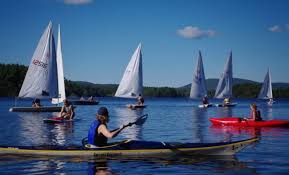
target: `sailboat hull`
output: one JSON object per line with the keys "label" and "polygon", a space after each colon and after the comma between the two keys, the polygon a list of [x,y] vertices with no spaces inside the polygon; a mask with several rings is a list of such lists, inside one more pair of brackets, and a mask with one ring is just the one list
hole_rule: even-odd
{"label": "sailboat hull", "polygon": [[228,104],[215,104],[216,107],[234,107],[238,104],[236,103],[232,103]]}
{"label": "sailboat hull", "polygon": [[81,100],[74,100],[72,101],[71,99],[70,103],[73,105],[98,105],[99,103],[99,101],[95,101]]}
{"label": "sailboat hull", "polygon": [[60,106],[42,106],[37,108],[35,107],[13,107],[8,110],[11,112],[60,112],[62,107]]}

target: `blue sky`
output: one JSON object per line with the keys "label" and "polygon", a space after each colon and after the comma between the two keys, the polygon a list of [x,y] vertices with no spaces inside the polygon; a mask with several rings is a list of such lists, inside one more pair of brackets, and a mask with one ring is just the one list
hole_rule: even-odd
{"label": "blue sky", "polygon": [[219,78],[231,50],[233,54],[233,77],[249,79],[262,82],[268,67],[271,71],[273,82],[289,82],[289,1],[283,0],[24,0],[2,0],[0,8],[0,63],[16,63],[29,65],[30,61],[39,39],[51,19],[56,37],[57,35],[57,25],[61,23],[62,35],[62,45],[65,77],[72,80],[80,80],[103,84],[119,82],[131,56],[140,41],[142,45],[144,86],[163,86],[176,87],[185,85],[191,82],[193,73],[197,60],[198,49],[202,52],[206,78]]}

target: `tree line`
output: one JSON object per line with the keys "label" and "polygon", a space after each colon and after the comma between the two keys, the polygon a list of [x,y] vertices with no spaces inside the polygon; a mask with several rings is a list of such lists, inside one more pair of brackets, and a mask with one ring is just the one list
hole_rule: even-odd
{"label": "tree line", "polygon": [[[23,65],[15,64],[0,64],[0,97],[13,97],[17,96],[20,90],[26,74],[28,67]],[[95,84],[82,82],[78,82],[65,79],[65,90],[67,96],[78,96],[76,97],[85,96],[94,96],[99,97],[110,96],[114,96],[118,85],[114,84],[106,84],[108,85],[100,84]],[[183,88],[161,87],[144,87],[143,95],[153,97],[188,97],[190,92],[190,88]],[[236,98],[257,98],[259,92],[261,88],[260,84],[250,83],[252,84],[242,84],[234,85],[233,90],[233,96]],[[289,98],[289,88],[279,88],[273,90],[273,94],[274,98]],[[208,91],[209,98],[213,97],[215,92],[213,91]]]}

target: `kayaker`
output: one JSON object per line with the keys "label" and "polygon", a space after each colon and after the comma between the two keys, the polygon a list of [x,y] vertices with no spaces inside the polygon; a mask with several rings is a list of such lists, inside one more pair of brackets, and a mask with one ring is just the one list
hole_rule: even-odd
{"label": "kayaker", "polygon": [[137,104],[140,105],[144,105],[144,99],[140,93],[139,96],[137,98]]}
{"label": "kayaker", "polygon": [[107,124],[109,121],[109,113],[106,107],[100,107],[97,112],[96,116],[96,120],[91,124],[88,134],[88,144],[90,144],[101,147],[102,146],[106,146],[108,138],[112,138],[117,136],[123,129],[129,126],[131,126],[131,124],[124,125],[117,129],[112,131],[109,131],[107,128]]}
{"label": "kayaker", "polygon": [[64,99],[63,102],[64,104],[59,115],[59,117],[63,118],[64,119],[69,120],[73,119],[74,115],[75,115],[72,105],[70,105],[69,101],[66,99]]}
{"label": "kayaker", "polygon": [[261,112],[257,109],[257,105],[253,103],[253,104],[250,105],[251,113],[250,112],[250,116],[251,117],[247,118],[247,120],[258,121],[262,121],[261,114]]}

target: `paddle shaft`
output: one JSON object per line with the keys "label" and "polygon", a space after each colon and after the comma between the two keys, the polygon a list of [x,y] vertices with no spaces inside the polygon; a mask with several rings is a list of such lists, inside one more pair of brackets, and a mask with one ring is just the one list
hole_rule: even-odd
{"label": "paddle shaft", "polygon": [[[133,122],[131,122],[125,125],[127,128],[127,126],[131,126],[135,124],[137,124],[138,121],[142,119],[146,116],[148,116],[148,114],[145,114],[139,117]],[[111,131],[112,132],[113,132],[121,128],[117,128]]]}

